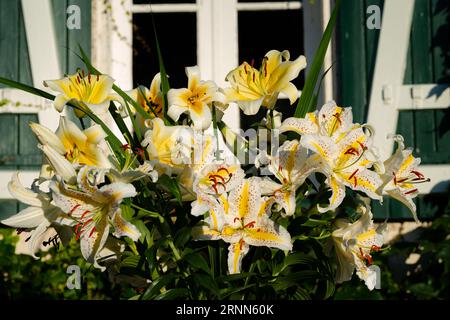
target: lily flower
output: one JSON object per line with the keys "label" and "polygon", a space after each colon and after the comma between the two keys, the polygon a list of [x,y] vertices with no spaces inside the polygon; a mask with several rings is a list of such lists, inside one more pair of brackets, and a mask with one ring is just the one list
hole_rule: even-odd
{"label": "lily flower", "polygon": [[416,206],[412,199],[419,194],[418,188],[415,186],[418,184],[431,181],[430,179],[425,177],[418,169],[421,159],[419,158],[415,158],[412,154],[412,149],[410,148],[405,149],[403,137],[397,134],[394,138],[398,145],[396,152],[388,159],[384,162],[385,169],[385,173],[382,177],[383,185],[379,188],[395,199],[407,206],[416,222],[419,222],[416,211]]}
{"label": "lily flower", "polygon": [[146,147],[150,160],[154,162],[160,173],[165,173],[169,175],[174,171],[178,173],[184,169],[185,165],[190,163],[192,148],[193,133],[191,128],[186,126],[166,126],[161,118],[155,118],[150,121],[151,128],[145,132],[145,136],[142,142],[142,146]]}
{"label": "lily flower", "polygon": [[100,145],[104,140],[106,134],[100,126],[96,124],[82,131],[71,121],[65,117],[61,116],[59,126],[55,133],[40,124],[30,122],[30,127],[36,136],[39,142],[44,146],[49,146],[56,152],[64,157],[70,162],[75,164],[95,166],[101,168],[109,168],[111,165],[107,157],[107,153]]}
{"label": "lily flower", "polygon": [[298,90],[291,81],[298,77],[300,71],[306,67],[306,58],[300,55],[295,61],[289,61],[290,57],[289,51],[283,51],[271,50],[264,56],[260,69],[258,70],[253,67],[253,62],[251,65],[245,62],[231,72],[226,76],[226,80],[230,83],[231,87],[224,90],[228,101],[226,102],[236,102],[246,115],[252,115],[256,114],[262,105],[270,109],[274,106],[280,92],[286,94],[292,104],[296,101],[298,94]]}
{"label": "lily flower", "polygon": [[329,137],[324,136],[306,135],[302,137],[301,141],[304,146],[317,154],[312,157],[321,163],[320,172],[324,173],[327,178],[326,182],[331,189],[332,194],[329,200],[329,205],[325,207],[318,207],[318,212],[324,212],[336,209],[342,202],[345,196],[345,186],[355,190],[363,192],[372,199],[383,200],[378,190],[382,183],[382,181],[378,173],[368,169],[375,163],[367,155],[367,151],[371,146],[371,141],[370,136],[365,133],[363,127],[359,127],[347,132],[338,142]]}
{"label": "lily flower", "polygon": [[365,281],[366,286],[371,290],[375,287],[377,278],[377,272],[370,267],[372,263],[371,251],[379,251],[385,242],[387,228],[387,224],[384,223],[377,227],[374,226],[372,219],[372,214],[369,208],[362,207],[362,215],[356,222],[351,223],[343,219],[336,220],[337,229],[332,234],[332,238],[334,245],[338,262],[338,268],[336,276],[336,282],[339,283],[350,280],[355,269],[357,274],[360,279]]}
{"label": "lily flower", "polygon": [[344,108],[337,106],[333,100],[327,103],[318,111],[307,113],[304,118],[291,117],[284,120],[280,128],[279,127],[280,133],[288,131],[293,131],[301,135],[318,135],[331,137],[335,140],[339,138],[340,135],[348,131],[354,126],[353,122],[352,107]]}
{"label": "lily flower", "polygon": [[181,114],[188,113],[196,129],[200,129],[204,130],[210,127],[212,120],[212,116],[211,107],[214,102],[219,108],[224,109],[225,96],[220,91],[216,84],[212,81],[200,81],[200,72],[198,66],[193,67],[186,67],[186,72],[188,79],[188,87],[179,89],[170,89],[167,94],[169,107],[167,115],[177,122]]}
{"label": "lily flower", "polygon": [[236,186],[240,184],[245,175],[239,164],[230,164],[224,163],[222,164],[208,164],[203,167],[198,174],[193,184],[194,190],[197,194],[204,193],[218,195],[233,190]]}
{"label": "lily flower", "polygon": [[302,146],[298,140],[285,141],[276,152],[275,156],[268,157],[269,164],[268,168],[270,171],[281,184],[279,184],[267,178],[261,180],[261,186],[263,195],[271,195],[278,204],[285,210],[285,214],[289,216],[295,214],[296,204],[295,197],[297,188],[303,184],[308,176],[313,173],[320,170],[321,163],[314,158],[307,155],[308,150]]}
{"label": "lily flower", "polygon": [[[149,89],[143,86],[139,86],[139,87],[125,93],[129,96],[129,97],[135,101],[149,114],[150,118],[158,117],[163,119],[163,97],[161,89],[161,79],[160,72],[154,76]],[[142,118],[138,112],[137,114],[133,105],[129,104],[129,107],[132,114],[136,114],[137,119],[138,117],[140,125],[143,127],[145,121]],[[118,94],[113,94],[113,100],[118,101],[120,105],[125,107],[125,102],[122,97]],[[123,116],[128,116],[123,107],[119,108]]]}
{"label": "lily flower", "polygon": [[218,215],[223,217],[224,222],[221,229],[215,229],[207,225],[197,227],[193,230],[194,236],[197,240],[216,240],[221,239],[229,243],[228,265],[229,273],[239,273],[241,269],[242,259],[248,252],[250,245],[257,246],[264,246],[286,250],[292,250],[291,237],[287,230],[281,226],[270,220],[264,209],[266,208],[265,202],[261,195],[258,180],[254,179],[243,180],[237,187],[232,190],[226,202],[221,207],[213,206],[212,211],[222,208]]}
{"label": "lily flower", "polygon": [[69,188],[62,182],[53,181],[50,186],[55,204],[65,213],[77,221],[74,231],[77,239],[80,239],[82,255],[88,262],[93,263],[95,267],[105,270],[97,262],[101,250],[104,246],[109,234],[110,224],[111,222],[116,232],[113,233],[116,237],[127,236],[136,242],[139,239],[140,233],[136,227],[124,219],[121,213],[120,204],[124,198],[134,197],[137,193],[133,185],[120,182],[108,184],[98,187],[98,185],[104,183],[104,171],[98,171],[94,168],[85,166],[80,169],[77,179],[80,190],[73,190],[73,188]]}
{"label": "lily flower", "polygon": [[[109,75],[97,75],[85,74],[84,71],[78,71],[74,74],[57,80],[50,80],[44,81],[44,85],[54,91],[59,92],[54,101],[54,106],[57,111],[61,112],[66,104],[72,101],[76,103],[82,108],[86,108],[95,113],[99,114],[103,114],[107,112],[109,107],[110,101],[113,99],[112,88],[114,81]],[[80,118],[86,114],[82,111],[74,108],[75,115]]]}
{"label": "lily flower", "polygon": [[120,171],[112,167],[108,172],[108,176],[112,182],[117,182],[130,183],[141,179],[147,177],[154,183],[158,180],[158,173],[155,169],[151,161],[145,160],[143,164],[138,167],[134,169],[125,168]]}
{"label": "lily flower", "polygon": [[19,179],[18,173],[14,173],[11,180],[8,184],[8,189],[10,193],[14,198],[23,203],[29,206],[16,214],[0,221],[3,224],[13,227],[27,230],[31,229],[30,236],[26,241],[31,255],[37,260],[36,251],[42,246],[42,238],[47,231],[56,225],[65,224],[71,224],[73,221],[58,208],[52,204],[49,195],[41,191],[34,191],[23,186]]}
{"label": "lily flower", "polygon": [[364,192],[373,199],[383,200],[378,189],[382,183],[380,175],[368,168],[378,165],[373,155],[371,134],[373,130],[369,127],[353,123],[351,108],[340,108],[333,101],[324,105],[320,111],[309,113],[303,118],[289,118],[285,120],[280,128],[280,132],[294,131],[302,135],[301,144],[315,153],[310,161],[315,161],[321,164],[320,172],[324,173],[327,177],[326,182],[331,189],[332,193],[327,207],[318,207],[318,212],[324,212],[336,209],[342,202],[345,196],[345,187]]}

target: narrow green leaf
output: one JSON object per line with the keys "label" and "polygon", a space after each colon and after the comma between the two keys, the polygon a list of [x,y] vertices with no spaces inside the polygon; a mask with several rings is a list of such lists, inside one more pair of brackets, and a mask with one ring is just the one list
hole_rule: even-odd
{"label": "narrow green leaf", "polygon": [[211,276],[204,274],[194,274],[193,277],[194,281],[201,286],[205,288],[217,296],[220,294],[219,288],[216,282],[215,282]]}
{"label": "narrow green leaf", "polygon": [[155,297],[155,295],[159,294],[161,289],[166,286],[179,276],[179,275],[178,275],[174,273],[170,274],[164,275],[153,281],[141,297],[141,300],[149,300]]}
{"label": "narrow green leaf", "polygon": [[298,102],[295,112],[294,116],[302,118],[309,112],[313,111],[315,107],[312,103],[313,102],[314,92],[316,86],[320,71],[322,67],[325,56],[336,22],[341,0],[336,0],[336,3],[328,23],[321,40],[318,48],[314,56],[313,62],[310,67],[308,74],[305,81],[305,84]]}
{"label": "narrow green leaf", "polygon": [[210,268],[207,262],[203,256],[199,253],[191,253],[191,254],[184,256],[183,259],[187,262],[193,267],[197,269],[200,269],[209,274],[210,272]]}
{"label": "narrow green leaf", "polygon": [[189,296],[189,291],[185,288],[176,288],[174,289],[170,289],[162,293],[154,298],[154,300],[173,300]]}
{"label": "narrow green leaf", "polygon": [[167,92],[168,92],[170,88],[168,80],[168,78],[163,59],[156,29],[156,26],[154,20],[153,14],[151,14],[152,24],[155,38],[156,48],[157,53],[160,72],[161,80],[161,89],[163,97],[163,106],[162,106],[164,117],[164,121],[166,125],[170,123],[171,122],[167,115],[168,104],[167,97]]}
{"label": "narrow green leaf", "polygon": [[55,98],[55,96],[49,93],[44,91],[25,84],[12,80],[7,79],[2,77],[0,77],[0,83],[12,88],[20,89],[21,90],[53,101]]}

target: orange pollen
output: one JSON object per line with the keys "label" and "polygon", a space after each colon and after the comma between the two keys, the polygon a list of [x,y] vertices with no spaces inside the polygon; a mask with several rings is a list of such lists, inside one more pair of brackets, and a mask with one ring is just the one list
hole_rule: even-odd
{"label": "orange pollen", "polygon": [[97,73],[97,81],[99,81],[99,75]]}
{"label": "orange pollen", "polygon": [[256,222],[257,221],[252,221],[250,222],[245,225],[244,224],[244,228],[254,228],[254,226]]}
{"label": "orange pollen", "polygon": [[343,154],[350,154],[359,156],[359,153],[355,148],[351,147]]}
{"label": "orange pollen", "polygon": [[366,150],[367,148],[364,144],[358,141],[357,142],[363,150]]}
{"label": "orange pollen", "polygon": [[374,245],[371,246],[371,251],[380,251],[381,247]]}
{"label": "orange pollen", "polygon": [[242,218],[236,217],[234,219],[234,224],[237,220],[238,221]]}
{"label": "orange pollen", "polygon": [[350,180],[356,175],[359,170],[360,169],[356,169],[349,177],[348,180]]}
{"label": "orange pollen", "polygon": [[244,71],[246,75],[248,73],[247,69],[247,65],[244,65]]}
{"label": "orange pollen", "polygon": [[239,243],[240,247],[240,250],[242,250],[244,243],[245,243],[243,239],[241,239]]}
{"label": "orange pollen", "polygon": [[89,210],[85,210],[87,211],[84,211],[81,217],[82,220],[86,215],[87,214],[91,212]]}
{"label": "orange pollen", "polygon": [[254,71],[252,76],[253,82],[255,82],[255,73]]}
{"label": "orange pollen", "polygon": [[96,227],[93,227],[89,235],[89,239],[91,237],[96,230]]}
{"label": "orange pollen", "polygon": [[78,204],[73,207],[72,208],[69,212],[68,215],[71,216],[69,215],[73,214],[74,211],[82,205]]}
{"label": "orange pollen", "polygon": [[340,113],[336,113],[332,116],[336,118],[340,125],[342,124],[340,117]]}
{"label": "orange pollen", "polygon": [[416,188],[414,189],[413,189],[404,193],[406,195],[408,195],[416,192],[419,190]]}
{"label": "orange pollen", "polygon": [[264,63],[264,76],[267,77],[267,63]]}
{"label": "orange pollen", "polygon": [[416,178],[423,179],[426,177],[421,173],[417,171],[413,170],[410,172],[414,174],[418,177]]}
{"label": "orange pollen", "polygon": [[396,186],[398,182],[397,179],[395,172],[392,173],[394,177],[394,183]]}

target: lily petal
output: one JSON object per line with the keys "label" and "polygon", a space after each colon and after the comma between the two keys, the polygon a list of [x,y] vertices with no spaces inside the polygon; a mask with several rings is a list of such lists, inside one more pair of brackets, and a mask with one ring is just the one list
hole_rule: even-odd
{"label": "lily petal", "polygon": [[228,259],[228,268],[229,274],[233,274],[240,273],[241,269],[242,261],[244,257],[248,252],[249,250],[249,246],[243,241],[238,242],[233,244],[230,244],[228,250],[229,250]]}
{"label": "lily petal", "polygon": [[127,236],[135,242],[140,238],[141,234],[137,228],[134,225],[127,221],[122,217],[120,209],[113,214],[112,221],[115,230],[116,231],[112,234],[117,237]]}

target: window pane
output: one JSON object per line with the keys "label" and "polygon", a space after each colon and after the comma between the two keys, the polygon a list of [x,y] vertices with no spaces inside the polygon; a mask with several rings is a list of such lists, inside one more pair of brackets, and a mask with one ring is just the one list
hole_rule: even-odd
{"label": "window pane", "polygon": [[[257,11],[242,11],[238,13],[239,49],[239,63],[246,61],[250,63],[253,59],[256,68],[259,68],[261,60],[268,51],[274,49],[281,51],[284,50],[289,50],[292,59],[296,58],[300,55],[304,54],[303,39],[303,10],[297,10]],[[293,115],[295,108],[295,104],[291,106],[283,101],[279,101],[278,105],[284,105],[276,109],[283,113],[283,118]],[[300,91],[304,87],[304,70],[293,82]],[[243,127],[247,127],[253,123],[255,119],[251,119],[245,116],[241,116],[241,122]]]}
{"label": "window pane", "polygon": [[133,0],[134,4],[164,4],[181,3],[194,3],[197,1],[195,0]]}
{"label": "window pane", "polygon": [[[197,61],[196,54],[197,41],[196,36],[196,13],[156,13],[154,18],[166,70],[169,76],[170,86],[174,88],[183,87],[187,86],[187,80],[184,69],[187,66],[191,66],[196,65]],[[159,72],[159,68],[152,23],[150,14],[135,14],[133,17],[134,26],[133,39],[133,50],[134,54],[133,63],[133,73],[134,85],[144,85],[148,87],[154,75]]]}

